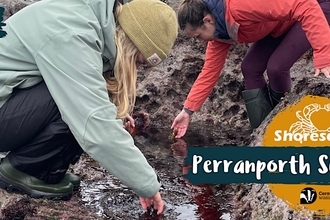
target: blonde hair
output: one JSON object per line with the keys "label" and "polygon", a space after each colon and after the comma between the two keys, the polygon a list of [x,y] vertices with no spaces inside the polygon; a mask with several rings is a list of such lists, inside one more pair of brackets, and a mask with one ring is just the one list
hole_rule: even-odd
{"label": "blonde hair", "polygon": [[[114,68],[114,76],[110,76],[105,73],[103,75],[106,81],[109,95],[111,102],[115,104],[117,108],[117,118],[124,119],[127,113],[132,113],[134,106],[136,98],[136,84],[137,72],[136,61],[139,51],[125,33],[119,24],[117,22],[115,40],[117,48],[115,61]],[[121,4],[118,4],[116,11],[116,17],[121,10]]]}

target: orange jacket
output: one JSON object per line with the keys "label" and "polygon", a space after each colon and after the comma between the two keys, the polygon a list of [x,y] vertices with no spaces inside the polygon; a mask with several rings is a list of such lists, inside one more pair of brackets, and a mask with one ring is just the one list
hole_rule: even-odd
{"label": "orange jacket", "polygon": [[231,44],[234,43],[249,43],[257,41],[270,34],[274,37],[278,37],[287,31],[295,21],[300,21],[308,39],[314,50],[314,64],[315,68],[322,68],[330,65],[330,31],[329,26],[317,1],[313,0],[271,0],[266,2],[265,0],[244,1],[240,0],[225,0],[226,25],[228,33],[232,40],[232,42],[217,40],[209,41],[207,46],[205,58],[205,63],[202,70],[191,89],[185,102],[184,107],[190,110],[195,111],[199,110],[217,82],[224,64]]}

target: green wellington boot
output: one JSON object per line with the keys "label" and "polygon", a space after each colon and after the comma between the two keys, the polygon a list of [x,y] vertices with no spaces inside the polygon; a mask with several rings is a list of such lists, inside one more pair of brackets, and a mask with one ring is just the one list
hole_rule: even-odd
{"label": "green wellington boot", "polygon": [[73,193],[73,187],[72,183],[64,180],[59,183],[55,184],[48,184],[39,179],[19,171],[12,166],[7,158],[2,158],[0,164],[0,187],[10,192],[14,191],[18,191],[26,194],[33,198],[39,198],[52,199],[56,200],[59,199],[66,200],[70,199]]}
{"label": "green wellington boot", "polygon": [[67,181],[72,183],[73,187],[73,190],[76,191],[79,189],[80,185],[80,177],[72,173],[68,172],[67,172],[64,177],[63,180]]}
{"label": "green wellington boot", "polygon": [[243,98],[245,102],[247,112],[248,116],[251,126],[253,129],[258,127],[265,118],[271,111],[272,110],[272,106],[269,95],[267,87],[266,87],[262,89],[258,89],[246,90],[242,92]]}

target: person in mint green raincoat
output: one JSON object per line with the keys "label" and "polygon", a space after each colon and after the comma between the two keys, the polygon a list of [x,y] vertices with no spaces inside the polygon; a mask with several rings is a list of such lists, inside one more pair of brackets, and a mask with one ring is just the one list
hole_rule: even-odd
{"label": "person in mint green raincoat", "polygon": [[79,177],[67,171],[69,165],[75,163],[83,151],[93,158],[110,173],[120,179],[123,184],[130,188],[139,196],[143,209],[153,204],[158,213],[162,212],[164,204],[159,192],[160,186],[157,175],[144,156],[134,144],[133,139],[125,128],[125,119],[129,119],[128,126],[134,126],[134,122],[130,116],[135,102],[137,69],[142,63],[153,67],[163,61],[169,53],[178,34],[176,15],[172,8],[158,0],[135,0],[124,4],[110,0],[45,0],[29,5],[6,20],[3,29],[8,34],[0,40],[0,152],[8,153],[0,162],[0,187],[12,190],[17,190],[36,198],[51,198],[70,199],[74,188],[79,186]]}

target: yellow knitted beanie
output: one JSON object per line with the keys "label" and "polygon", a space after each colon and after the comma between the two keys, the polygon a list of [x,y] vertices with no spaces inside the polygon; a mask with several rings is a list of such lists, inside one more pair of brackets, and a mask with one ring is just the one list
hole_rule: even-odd
{"label": "yellow knitted beanie", "polygon": [[174,11],[171,7],[159,0],[133,0],[123,5],[122,10],[118,17],[118,21],[124,31],[147,60],[151,66],[155,66],[164,60],[169,53],[178,34],[178,27],[176,15]]}

